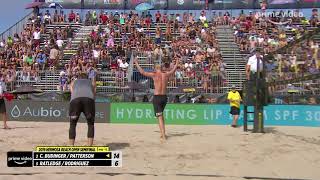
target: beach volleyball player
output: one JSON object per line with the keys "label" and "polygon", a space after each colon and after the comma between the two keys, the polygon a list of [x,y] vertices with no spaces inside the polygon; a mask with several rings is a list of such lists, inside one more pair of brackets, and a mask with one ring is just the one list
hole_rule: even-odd
{"label": "beach volleyball player", "polygon": [[152,78],[154,82],[154,89],[155,87],[154,94],[153,103],[155,115],[158,119],[161,136],[160,138],[163,140],[166,140],[165,130],[165,126],[163,112],[167,103],[167,96],[166,94],[168,82],[169,77],[175,72],[179,63],[179,59],[175,57],[175,66],[171,70],[167,72],[163,72],[161,66],[159,65],[155,65],[154,69],[156,70],[153,72],[146,72],[142,69],[138,63],[138,61],[136,57],[134,61],[134,62],[137,67],[138,71],[144,76]]}
{"label": "beach volleyball player", "polygon": [[76,80],[72,81],[70,88],[71,94],[70,106],[69,111],[70,120],[69,137],[69,144],[73,146],[75,142],[76,132],[76,126],[81,113],[84,113],[85,116],[87,121],[88,129],[87,138],[88,136],[88,141],[87,146],[93,146],[94,132],[95,109],[95,100],[96,88],[94,82],[89,79],[88,78],[87,74],[83,73],[81,73]]}

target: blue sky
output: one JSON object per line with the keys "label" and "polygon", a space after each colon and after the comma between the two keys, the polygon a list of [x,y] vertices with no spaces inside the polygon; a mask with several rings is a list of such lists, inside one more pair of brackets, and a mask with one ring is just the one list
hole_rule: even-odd
{"label": "blue sky", "polygon": [[11,26],[15,24],[19,20],[31,11],[32,10],[27,10],[24,8],[26,4],[27,4],[33,1],[31,0],[1,0],[0,9],[0,33],[1,33]]}

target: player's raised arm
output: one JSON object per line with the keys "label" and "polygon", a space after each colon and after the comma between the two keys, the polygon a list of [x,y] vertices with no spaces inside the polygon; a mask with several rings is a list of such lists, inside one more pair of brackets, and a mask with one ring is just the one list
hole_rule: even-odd
{"label": "player's raised arm", "polygon": [[143,75],[147,77],[153,77],[154,75],[154,73],[146,72],[142,69],[138,63],[137,56],[134,60],[134,64],[135,64],[139,72]]}
{"label": "player's raised arm", "polygon": [[173,69],[166,73],[169,75],[169,76],[173,74],[176,70],[179,64],[179,58],[174,59],[176,60],[175,65],[173,68]]}

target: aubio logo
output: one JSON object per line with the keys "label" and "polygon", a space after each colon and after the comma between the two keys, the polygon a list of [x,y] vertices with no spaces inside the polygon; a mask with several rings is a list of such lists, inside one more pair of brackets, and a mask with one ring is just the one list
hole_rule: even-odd
{"label": "aubio logo", "polygon": [[53,109],[51,106],[49,109],[43,108],[45,107],[37,108],[32,108],[28,107],[21,109],[17,106],[19,105],[15,105],[12,109],[11,112],[11,116],[14,118],[18,118],[22,116],[24,117],[28,116],[35,117],[55,117],[57,118],[62,116],[62,111],[64,111],[64,109],[58,110],[60,109]]}

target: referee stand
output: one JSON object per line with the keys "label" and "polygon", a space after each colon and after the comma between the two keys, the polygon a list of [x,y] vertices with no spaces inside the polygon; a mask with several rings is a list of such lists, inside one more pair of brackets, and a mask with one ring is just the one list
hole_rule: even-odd
{"label": "referee stand", "polygon": [[[268,89],[266,85],[266,80],[264,74],[265,74],[264,70],[265,68],[263,67],[261,71],[259,66],[261,62],[258,62],[262,60],[262,65],[264,66],[264,63],[262,59],[258,58],[257,59],[256,67],[257,72],[252,72],[251,70],[249,80],[245,81],[243,85],[243,94],[244,114],[243,123],[244,131],[248,131],[248,123],[253,123],[253,128],[251,131],[254,133],[264,133],[264,117],[263,112],[264,108],[267,104],[268,98]],[[249,114],[254,114],[254,118],[253,120],[249,120],[248,118]],[[253,107],[253,111],[249,107]]]}

